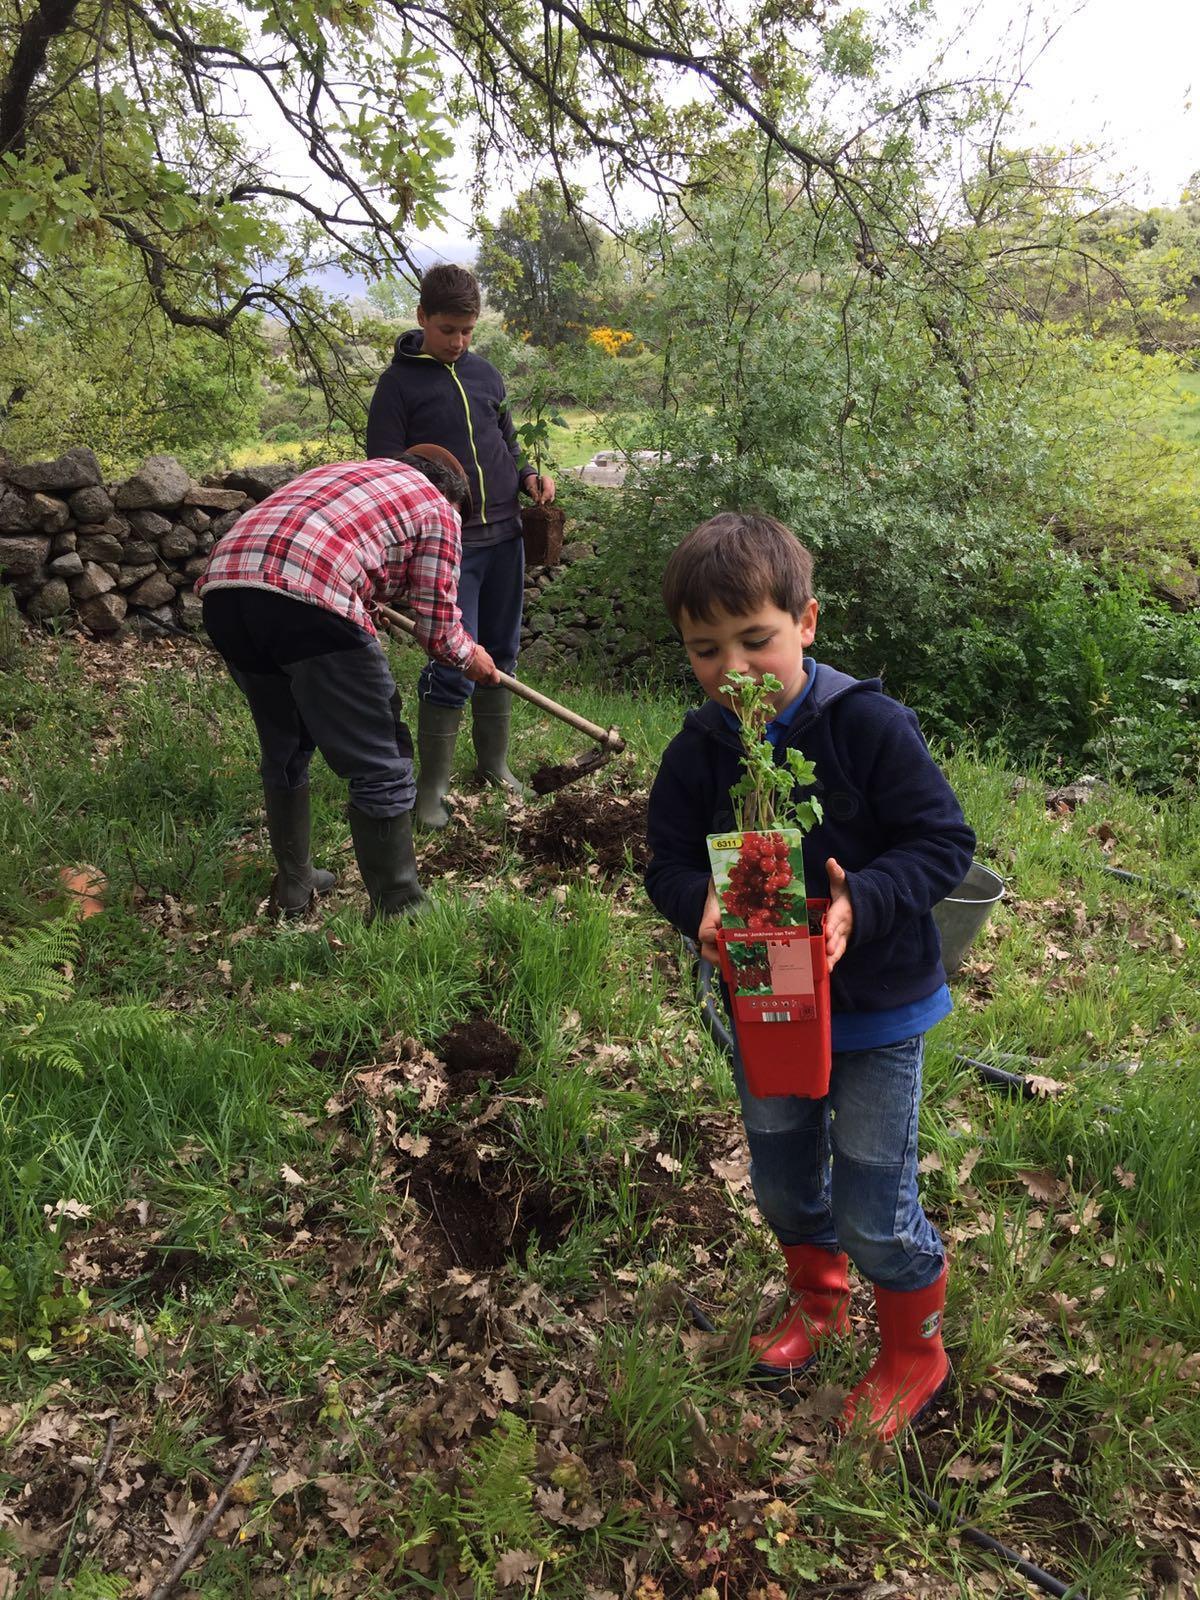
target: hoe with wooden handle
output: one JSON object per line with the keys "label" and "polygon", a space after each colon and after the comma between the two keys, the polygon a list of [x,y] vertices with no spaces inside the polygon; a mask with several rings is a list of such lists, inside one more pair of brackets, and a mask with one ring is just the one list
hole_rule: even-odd
{"label": "hoe with wooden handle", "polygon": [[[543,795],[553,792],[598,769],[627,748],[616,727],[604,729],[509,675],[499,672],[499,683],[514,694],[580,731],[596,742],[596,750],[582,753],[564,764],[542,767],[532,774],[529,781],[536,794]],[[372,612],[393,634],[416,638],[416,628],[413,622],[386,605],[377,604]]]}

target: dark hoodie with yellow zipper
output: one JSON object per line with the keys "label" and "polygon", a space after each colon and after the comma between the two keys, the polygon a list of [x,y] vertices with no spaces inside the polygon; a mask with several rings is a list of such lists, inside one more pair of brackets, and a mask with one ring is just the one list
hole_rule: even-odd
{"label": "dark hoodie with yellow zipper", "polygon": [[519,486],[535,472],[523,459],[500,373],[490,362],[469,349],[451,366],[423,353],[423,332],[418,327],[397,338],[393,360],[380,376],[370,407],[367,426],[367,457],[394,457],[416,443],[435,443],[451,451],[466,468],[474,505],[462,528],[463,545],[493,545],[518,536],[521,526],[517,497]]}

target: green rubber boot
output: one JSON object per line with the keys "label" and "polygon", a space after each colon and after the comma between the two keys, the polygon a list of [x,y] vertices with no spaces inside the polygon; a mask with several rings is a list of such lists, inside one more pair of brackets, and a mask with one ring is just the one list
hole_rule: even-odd
{"label": "green rubber boot", "polygon": [[310,791],[307,785],[294,789],[263,788],[269,840],[278,870],[270,894],[269,913],[290,919],[302,916],[310,910],[314,897],[328,892],[337,881],[333,873],[314,869],[311,859]]}
{"label": "green rubber boot", "polygon": [[412,814],[407,812],[385,818],[371,817],[350,804],[348,813],[355,853],[371,905],[370,920],[400,916],[416,909],[426,899],[418,878],[412,834]]}
{"label": "green rubber boot", "polygon": [[449,789],[457,735],[462,715],[462,707],[449,707],[422,700],[419,704],[417,739],[418,759],[417,789],[413,817],[419,826],[429,829],[440,829],[450,821],[451,811],[445,800]]}
{"label": "green rubber boot", "polygon": [[508,790],[515,798],[525,798],[525,790],[509,768],[507,762],[512,702],[512,692],[503,686],[488,687],[476,686],[471,697],[472,715],[472,735],[477,761],[477,774],[479,781]]}

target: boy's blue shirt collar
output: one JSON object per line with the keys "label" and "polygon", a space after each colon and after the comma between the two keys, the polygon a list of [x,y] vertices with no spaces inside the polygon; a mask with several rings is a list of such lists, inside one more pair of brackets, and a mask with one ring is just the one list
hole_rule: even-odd
{"label": "boy's blue shirt collar", "polygon": [[[810,658],[806,658],[807,671],[804,686],[799,694],[774,718],[766,725],[765,736],[772,745],[776,744],[790,726],[799,708],[813,688],[820,665]],[[740,720],[729,707],[719,706],[727,725],[735,731],[740,730]]]}

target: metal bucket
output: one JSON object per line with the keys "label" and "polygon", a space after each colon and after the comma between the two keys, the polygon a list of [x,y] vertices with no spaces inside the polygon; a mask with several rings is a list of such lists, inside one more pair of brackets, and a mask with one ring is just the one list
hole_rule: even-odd
{"label": "metal bucket", "polygon": [[933,915],[942,940],[942,961],[948,976],[958,970],[970,946],[986,922],[993,908],[1004,896],[1004,882],[997,874],[977,862],[973,862],[965,878],[952,894],[933,907]]}

